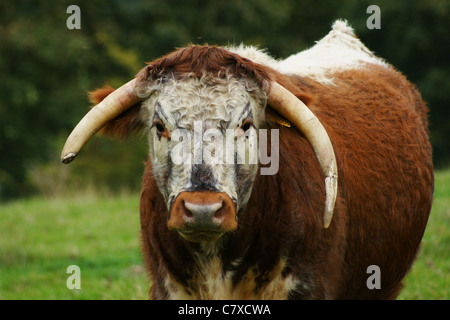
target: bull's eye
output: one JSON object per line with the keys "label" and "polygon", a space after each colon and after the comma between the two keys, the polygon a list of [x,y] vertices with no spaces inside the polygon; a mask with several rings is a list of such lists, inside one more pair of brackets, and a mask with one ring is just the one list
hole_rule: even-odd
{"label": "bull's eye", "polygon": [[167,130],[161,120],[155,120],[152,125],[152,127],[155,127],[158,138],[161,138],[161,136],[168,136],[168,134]]}
{"label": "bull's eye", "polygon": [[242,124],[239,128],[236,133],[237,135],[236,137],[246,136],[246,138],[248,138],[250,133],[249,131],[252,126],[254,126],[254,125],[252,120],[247,118]]}
{"label": "bull's eye", "polygon": [[162,133],[161,134],[163,133],[165,129],[163,124],[159,122],[155,124],[156,130],[157,128],[158,133]]}
{"label": "bull's eye", "polygon": [[253,122],[251,120],[247,119],[247,121],[246,119],[242,125],[241,124],[241,129],[245,132],[247,132],[253,124]]}

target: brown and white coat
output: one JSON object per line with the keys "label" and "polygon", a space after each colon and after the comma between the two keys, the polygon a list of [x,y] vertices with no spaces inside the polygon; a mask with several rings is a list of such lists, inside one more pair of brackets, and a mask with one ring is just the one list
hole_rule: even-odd
{"label": "brown and white coat", "polygon": [[[301,299],[396,298],[401,288],[401,282],[416,256],[431,207],[433,188],[433,172],[428,132],[427,109],[415,87],[390,65],[375,56],[354,36],[353,31],[345,22],[337,21],[329,34],[310,49],[281,61],[274,60],[262,51],[251,47],[220,48],[213,46],[191,46],[180,49],[149,64],[136,77],[139,102],[102,127],[103,134],[124,137],[137,130],[147,128],[150,149],[143,179],[140,209],[142,249],[152,281],[150,297],[154,299]],[[216,128],[231,123],[241,129],[244,123],[238,116],[247,103],[252,114],[252,125],[257,128],[279,129],[279,167],[276,175],[260,175],[258,166],[229,167],[218,165],[208,169],[173,165],[167,160],[172,127],[177,126],[190,129],[196,119]],[[266,93],[271,81],[277,82],[306,104],[320,121],[328,134],[334,150],[339,174],[337,195],[332,222],[327,229],[322,226],[325,197],[324,174],[312,148],[302,132],[279,123],[282,118],[272,107]],[[182,232],[185,217],[177,211],[189,200],[187,193],[205,191],[220,193],[225,206],[235,206],[223,233],[216,238],[191,238]],[[381,290],[371,290],[366,286],[367,268],[375,264],[381,269]],[[99,103],[115,89],[107,88],[92,93],[92,102]]]}

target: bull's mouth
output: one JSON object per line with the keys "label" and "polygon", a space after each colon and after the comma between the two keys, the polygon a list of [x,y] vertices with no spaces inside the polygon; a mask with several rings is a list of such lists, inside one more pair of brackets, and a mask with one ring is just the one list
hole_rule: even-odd
{"label": "bull's mouth", "polygon": [[218,240],[224,233],[224,232],[215,231],[207,230],[187,230],[181,231],[180,229],[179,233],[183,238],[190,242],[214,242]]}

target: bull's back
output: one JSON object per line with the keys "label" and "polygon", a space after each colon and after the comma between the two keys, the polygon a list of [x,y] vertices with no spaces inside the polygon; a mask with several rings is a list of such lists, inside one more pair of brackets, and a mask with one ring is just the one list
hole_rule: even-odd
{"label": "bull's back", "polygon": [[[313,110],[323,123],[332,138],[338,163],[340,195],[346,204],[347,212],[346,236],[347,240],[345,275],[346,288],[342,293],[342,298],[351,297],[369,298],[374,297],[394,297],[399,289],[400,282],[413,262],[423,235],[431,207],[433,188],[433,174],[431,148],[428,137],[426,107],[417,91],[402,75],[390,68],[369,65],[365,68],[347,71],[334,75],[334,85],[325,88],[321,85],[309,88],[317,95],[317,107]],[[368,266],[379,266],[381,281],[381,289],[368,290],[366,282],[372,271],[368,273]]]}

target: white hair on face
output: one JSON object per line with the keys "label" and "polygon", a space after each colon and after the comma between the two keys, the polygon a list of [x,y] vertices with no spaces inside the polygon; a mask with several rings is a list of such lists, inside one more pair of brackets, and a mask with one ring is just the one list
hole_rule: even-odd
{"label": "white hair on face", "polygon": [[146,85],[138,87],[138,96],[142,99],[148,99],[145,104],[148,114],[153,114],[157,101],[165,111],[166,109],[172,125],[179,128],[192,129],[194,121],[201,121],[212,126],[213,121],[218,128],[221,122],[230,121],[233,114],[241,108],[245,107],[248,102],[252,101],[257,105],[264,106],[267,98],[266,94],[261,89],[255,80],[243,78],[238,79],[231,75],[218,75],[218,76],[206,74],[199,78],[192,76],[188,76],[182,79],[177,79],[173,76],[164,76],[163,80],[149,81]]}
{"label": "white hair on face", "polygon": [[[143,104],[149,119],[145,120],[151,125],[155,112],[169,131],[173,133],[177,130],[183,130],[190,133],[191,139],[195,139],[195,132],[199,133],[198,125],[200,122],[200,138],[202,142],[202,151],[223,148],[224,140],[212,139],[207,141],[203,140],[206,131],[226,133],[226,129],[238,130],[248,114],[252,114],[255,127],[261,126],[265,120],[264,109],[268,97],[255,80],[243,77],[239,78],[227,74],[216,75],[206,74],[199,78],[192,75],[179,79],[172,76],[164,77],[164,81],[156,80],[144,85],[139,88],[139,95],[148,98]],[[153,166],[154,177],[167,202],[174,199],[178,194],[191,188],[195,188],[193,171],[195,163],[195,143],[192,145],[190,163],[179,163],[170,160],[171,152],[180,141],[157,136],[154,128],[149,130],[149,151]],[[231,199],[236,200],[238,206],[245,205],[248,195],[239,193],[236,177],[236,166],[224,163],[207,164],[212,176],[208,182],[214,181],[216,190],[227,193]],[[247,170],[241,166],[241,175],[247,173],[252,182],[258,165],[253,165],[251,170]],[[211,159],[211,153],[202,152],[203,160],[208,160],[208,154]]]}
{"label": "white hair on face", "polygon": [[242,91],[242,84],[237,81],[237,79],[231,78],[221,81],[218,78],[214,79],[205,76],[199,79],[194,77],[184,80],[178,80],[172,79],[167,82],[161,90],[158,102],[171,113],[174,124],[179,128],[184,128],[190,131],[193,127],[194,121],[200,121],[205,125],[216,127],[220,127],[220,122],[227,122],[231,120],[231,116],[236,108],[246,103],[246,97],[240,91]]}
{"label": "white hair on face", "polygon": [[317,81],[328,85],[333,83],[333,73],[354,69],[362,68],[366,63],[379,65],[385,67],[389,67],[389,64],[382,59],[376,56],[355,36],[353,28],[344,20],[336,20],[333,25],[331,31],[311,48],[295,54],[283,60],[276,60],[267,55],[265,52],[254,47],[248,47],[242,46],[229,48],[229,50],[245,57],[253,61],[270,67],[284,74],[295,75],[312,78]]}

